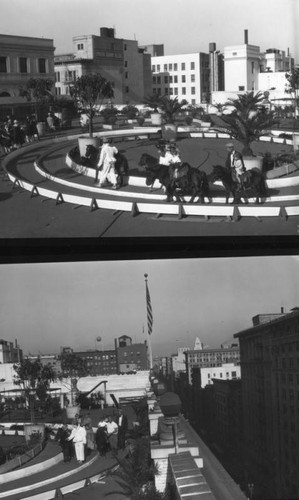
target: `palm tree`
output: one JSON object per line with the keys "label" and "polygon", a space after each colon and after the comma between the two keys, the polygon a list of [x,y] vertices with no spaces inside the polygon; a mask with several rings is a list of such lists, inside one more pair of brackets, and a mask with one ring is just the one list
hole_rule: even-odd
{"label": "palm tree", "polygon": [[160,96],[157,94],[153,94],[145,97],[143,102],[144,104],[152,109],[154,113],[157,113],[160,106],[161,100],[161,96]]}
{"label": "palm tree", "polygon": [[264,105],[265,96],[263,92],[254,93],[254,91],[239,95],[237,98],[230,98],[224,105],[230,108],[234,108],[231,114],[221,116],[221,125],[217,124],[212,128],[217,131],[229,133],[231,137],[235,139],[243,144],[242,154],[245,156],[254,156],[251,146],[252,142],[258,139],[280,121],[275,116],[273,111],[268,110]]}
{"label": "palm tree", "polygon": [[85,110],[89,120],[89,137],[93,137],[93,119],[95,115],[97,106],[100,108],[104,101],[114,97],[113,84],[99,74],[85,74],[73,81],[70,87],[70,93],[77,105]]}
{"label": "palm tree", "polygon": [[176,114],[180,112],[188,103],[186,100],[179,101],[177,96],[173,99],[165,95],[161,97],[160,102],[160,107],[162,110],[164,118],[167,124],[168,123],[174,123]]}

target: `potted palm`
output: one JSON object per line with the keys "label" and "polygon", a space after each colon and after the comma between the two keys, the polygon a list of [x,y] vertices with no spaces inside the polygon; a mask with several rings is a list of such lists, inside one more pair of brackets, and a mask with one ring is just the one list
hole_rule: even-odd
{"label": "potted palm", "polygon": [[175,117],[183,108],[187,104],[186,100],[179,101],[177,96],[173,99],[167,96],[162,96],[160,102],[160,107],[162,112],[164,123],[162,130],[162,135],[165,140],[176,140],[177,134],[177,126],[175,123]]}
{"label": "potted palm", "polygon": [[267,97],[263,92],[257,92],[256,94],[252,91],[240,95],[236,98],[229,98],[224,106],[232,108],[232,112],[217,118],[217,123],[214,123],[213,130],[228,133],[231,137],[240,142],[243,146],[242,153],[244,162],[246,169],[262,169],[263,160],[263,156],[255,156],[251,147],[252,143],[268,132],[275,125],[280,121],[275,117],[274,112],[269,110],[264,104]]}
{"label": "potted palm", "polygon": [[161,102],[161,98],[158,94],[153,94],[148,96],[144,99],[143,103],[154,111],[150,114],[152,125],[155,125],[160,126],[162,123],[162,116],[160,111],[159,110]]}
{"label": "potted palm", "polygon": [[89,120],[89,137],[79,137],[78,141],[79,143],[80,157],[85,156],[86,150],[86,146],[90,144],[96,147],[99,145],[99,138],[93,136],[93,122],[97,109],[100,109],[104,101],[114,97],[113,84],[99,74],[85,74],[73,81],[70,87],[70,93],[79,109],[84,109]]}
{"label": "potted palm", "polygon": [[69,403],[66,409],[66,413],[68,418],[70,419],[74,418],[76,414],[78,414],[80,410],[80,406],[77,399],[79,394],[79,391],[77,386],[79,378],[84,376],[88,373],[86,361],[82,358],[71,352],[62,352],[61,357],[61,370],[60,379],[68,379],[67,386],[69,390]]}

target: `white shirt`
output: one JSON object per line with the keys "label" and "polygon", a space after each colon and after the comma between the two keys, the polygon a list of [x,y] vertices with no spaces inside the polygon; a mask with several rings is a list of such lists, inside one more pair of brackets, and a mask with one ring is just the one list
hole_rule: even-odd
{"label": "white shirt", "polygon": [[106,427],[107,427],[107,431],[108,435],[113,434],[117,434],[118,432],[118,426],[116,422],[112,421],[113,422],[107,422]]}

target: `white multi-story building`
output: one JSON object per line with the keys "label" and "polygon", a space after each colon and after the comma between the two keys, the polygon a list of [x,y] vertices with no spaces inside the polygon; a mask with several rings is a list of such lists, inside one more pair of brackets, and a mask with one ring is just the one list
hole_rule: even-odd
{"label": "white multi-story building", "polygon": [[188,347],[181,347],[177,349],[177,354],[175,354],[171,356],[172,362],[172,371],[173,371],[176,376],[180,373],[185,373],[186,371],[186,367],[185,352],[190,350],[190,348]]}
{"label": "white multi-story building", "polygon": [[209,92],[209,54],[197,52],[198,53],[181,54],[152,57],[152,77],[153,93],[160,95],[168,95],[173,98],[177,97],[180,100],[185,99],[189,104],[196,105],[207,101]]}
{"label": "white multi-story building", "polygon": [[228,363],[220,366],[214,367],[208,367],[200,368],[201,378],[201,387],[203,388],[209,385],[213,384],[213,379],[226,380],[230,380],[237,379],[241,377],[241,369],[240,365],[237,365],[233,363]]}
{"label": "white multi-story building", "polygon": [[245,43],[241,45],[231,46],[224,47],[224,63],[225,85],[225,91],[258,91],[258,77],[260,70],[260,47],[246,43],[246,34],[245,36]]}

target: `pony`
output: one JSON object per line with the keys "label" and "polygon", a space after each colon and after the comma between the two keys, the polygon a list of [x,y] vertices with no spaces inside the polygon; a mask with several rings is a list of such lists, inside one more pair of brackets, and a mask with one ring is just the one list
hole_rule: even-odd
{"label": "pony", "polygon": [[266,185],[264,177],[262,173],[258,170],[250,169],[241,174],[240,179],[243,190],[245,193],[248,198],[246,191],[251,190],[254,194],[256,198],[254,203],[258,204],[263,203],[263,200],[266,196]]}
{"label": "pony", "polygon": [[229,198],[231,194],[233,198],[232,204],[242,203],[241,199],[240,190],[240,185],[233,179],[232,172],[225,167],[220,165],[213,165],[213,169],[211,173],[208,177],[209,182],[213,183],[218,180],[222,182],[223,185],[226,192],[226,204],[228,204]]}
{"label": "pony", "polygon": [[143,153],[138,164],[140,166],[144,166],[146,170],[146,185],[151,186],[157,178],[165,188],[166,192],[166,201],[169,202],[174,198],[179,202],[183,202],[181,195],[191,194],[190,202],[191,204],[194,200],[197,195],[201,203],[205,203],[205,196],[211,201],[207,176],[204,172],[192,167],[187,163],[182,163],[179,168],[180,174],[176,177],[175,172],[178,165],[174,164],[169,166],[167,165],[160,165],[158,159],[146,153]]}
{"label": "pony", "polygon": [[[97,166],[99,160],[100,152],[95,146],[91,145],[87,145],[86,150],[85,157],[81,157],[81,164],[97,169],[96,170],[95,182],[99,181],[98,180],[99,170]],[[117,186],[122,187],[124,183],[124,176],[128,175],[129,168],[128,161],[124,154],[119,152],[115,154],[116,163],[115,161],[114,167],[116,171],[117,177]]]}

